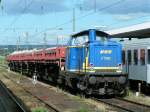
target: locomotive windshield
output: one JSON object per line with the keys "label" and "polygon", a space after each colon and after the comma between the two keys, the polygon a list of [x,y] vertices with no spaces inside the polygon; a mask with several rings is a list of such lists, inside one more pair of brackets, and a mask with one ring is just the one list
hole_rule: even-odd
{"label": "locomotive windshield", "polygon": [[83,45],[91,41],[100,41],[105,43],[105,41],[106,43],[109,37],[107,36],[110,36],[106,33],[101,31],[95,30],[91,30],[93,29],[89,30],[86,30],[73,35],[72,36],[71,40],[69,42],[70,45]]}
{"label": "locomotive windshield", "polygon": [[[77,38],[73,38],[69,41],[71,42],[70,45],[81,45],[85,44],[89,42],[89,38],[86,34],[85,36],[81,36]],[[96,41],[107,42],[108,38],[107,36],[98,36],[98,34],[96,37]]]}
{"label": "locomotive windshield", "polygon": [[82,45],[88,42],[89,38],[88,40],[88,36],[81,36],[77,38],[73,38],[71,41],[71,45]]}
{"label": "locomotive windshield", "polygon": [[108,37],[106,36],[96,36],[96,40],[103,41],[107,41],[108,39]]}

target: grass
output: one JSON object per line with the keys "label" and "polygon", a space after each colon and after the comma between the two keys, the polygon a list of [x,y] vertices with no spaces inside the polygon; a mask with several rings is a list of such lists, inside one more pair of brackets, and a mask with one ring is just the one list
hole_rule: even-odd
{"label": "grass", "polygon": [[46,108],[42,107],[37,107],[33,109],[32,108],[32,112],[48,112],[48,110]]}
{"label": "grass", "polygon": [[150,105],[150,97],[148,96],[146,96],[143,94],[142,93],[138,96],[135,95],[136,93],[132,91],[129,91],[129,95],[124,98],[126,99],[137,102],[138,103],[140,103]]}
{"label": "grass", "polygon": [[[83,96],[79,94],[75,95],[69,94],[64,90],[59,88],[60,87],[55,87],[57,88],[53,89],[59,92],[63,93],[80,102],[86,102],[87,104],[88,105],[92,105],[90,104],[94,105],[93,109],[94,111],[93,112],[105,112],[106,108],[107,107],[102,104],[97,103],[94,101],[90,99],[85,98],[84,94]],[[34,108],[33,107],[32,112],[48,112],[47,109],[46,109],[42,107],[36,107],[38,108]],[[90,112],[92,111],[89,111],[85,106],[84,108],[81,104],[81,108],[78,108],[76,112]],[[20,74],[19,73],[11,72],[11,73],[15,75],[12,75],[12,76],[16,75],[14,76],[20,77]],[[0,68],[0,71],[4,71],[2,70],[6,71],[6,69],[2,68]],[[18,79],[19,78],[15,78],[17,82]],[[72,112],[70,111],[69,111],[67,112]]]}
{"label": "grass", "polygon": [[76,112],[90,112],[86,109],[84,108],[80,108],[82,109],[78,109],[80,110]]}
{"label": "grass", "polygon": [[0,54],[0,64],[6,64],[5,56],[1,56]]}

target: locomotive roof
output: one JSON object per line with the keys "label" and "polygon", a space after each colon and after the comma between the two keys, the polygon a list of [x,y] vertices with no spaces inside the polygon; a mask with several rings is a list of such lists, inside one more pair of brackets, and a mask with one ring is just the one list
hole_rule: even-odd
{"label": "locomotive roof", "polygon": [[109,34],[102,31],[101,31],[94,29],[87,29],[89,30],[85,30],[78,33],[72,35],[71,37],[77,37],[85,35],[89,35],[89,31],[91,30],[95,30],[96,31],[96,35],[101,36],[108,36]]}

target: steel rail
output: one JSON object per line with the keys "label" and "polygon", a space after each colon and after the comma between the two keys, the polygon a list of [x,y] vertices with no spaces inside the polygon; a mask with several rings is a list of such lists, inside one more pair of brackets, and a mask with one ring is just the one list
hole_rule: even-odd
{"label": "steel rail", "polygon": [[137,102],[125,99],[124,98],[116,97],[116,99],[122,100],[128,102],[133,103],[137,105],[145,107],[150,108],[150,105],[143,104],[141,103],[137,103]]}
{"label": "steel rail", "polygon": [[[119,100],[125,104],[134,105],[134,106],[140,108],[138,107],[145,108],[147,109],[147,107],[150,111],[150,106],[148,105],[143,104],[128,100],[118,97],[109,99],[100,99],[93,97],[95,98],[91,98],[96,101],[105,103],[106,104],[117,108],[123,110],[130,112],[137,112],[137,110],[133,110],[133,108],[129,108],[132,106],[126,106],[128,105],[124,106],[120,104],[121,105],[119,105],[115,103],[114,104],[113,102],[115,102],[115,99],[118,103],[119,101]],[[35,97],[42,102],[47,106],[51,108],[57,112],[61,112],[61,110],[60,110],[56,107],[54,105],[50,105],[45,102],[35,95],[30,92],[24,88],[23,88],[25,91]],[[11,79],[10,78],[10,77],[9,77],[5,75],[5,77],[9,78],[10,80],[12,80],[15,84],[16,82],[15,81]],[[112,102],[111,104],[111,99],[112,101]]]}
{"label": "steel rail", "polygon": [[96,101],[101,102],[110,106],[115,107],[119,109],[124,110],[130,112],[135,112],[133,111],[132,111],[126,108],[116,105],[112,103],[110,103],[106,101],[104,100],[106,99],[103,99],[91,98]]}
{"label": "steel rail", "polygon": [[[122,110],[129,112],[142,112],[139,110],[134,110],[132,106],[131,108],[132,105],[136,106],[134,108],[138,107],[137,108],[137,109],[141,107],[141,110],[143,110],[143,112],[149,112],[144,110],[150,110],[150,106],[142,104],[135,102],[137,103],[130,101],[119,98],[115,98],[105,99],[92,98],[93,100],[104,103],[105,104],[109,105],[113,107],[115,107]],[[120,103],[114,103],[116,102],[114,101],[119,102],[120,99]],[[147,109],[142,109],[142,108],[146,108]],[[122,102],[124,103],[121,103]]]}
{"label": "steel rail", "polygon": [[12,100],[18,107],[19,111],[24,112],[29,112],[29,108],[28,110],[26,106],[25,108],[25,105],[22,105],[24,104],[20,102],[22,101],[18,101],[20,100],[16,98],[11,92],[4,84],[1,80],[0,83],[1,86]]}
{"label": "steel rail", "polygon": [[[37,99],[43,103],[49,108],[55,111],[56,112],[61,112],[61,110],[57,108],[57,107],[52,104],[49,104],[45,102],[35,95],[30,92],[26,89],[22,87],[23,90]],[[9,77],[5,75],[4,76],[9,79],[14,83],[17,83]]]}
{"label": "steel rail", "polygon": [[56,112],[62,112],[62,111],[52,104],[49,104],[45,102],[38,97],[27,90],[23,88],[24,90],[25,91],[29,94],[31,95],[43,103],[49,108],[55,111]]}

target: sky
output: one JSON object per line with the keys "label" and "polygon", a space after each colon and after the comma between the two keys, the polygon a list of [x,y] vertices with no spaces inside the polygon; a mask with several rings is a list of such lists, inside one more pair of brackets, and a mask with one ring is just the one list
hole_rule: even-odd
{"label": "sky", "polygon": [[0,45],[8,45],[25,44],[45,44],[43,43],[50,44],[62,44],[67,43],[68,39],[69,39],[69,35],[73,33],[73,9],[75,12],[75,32],[78,32],[82,30],[93,28],[98,28],[102,30],[110,30],[142,23],[150,21],[150,0],[1,0],[0,7]]}

